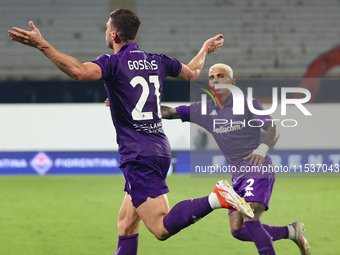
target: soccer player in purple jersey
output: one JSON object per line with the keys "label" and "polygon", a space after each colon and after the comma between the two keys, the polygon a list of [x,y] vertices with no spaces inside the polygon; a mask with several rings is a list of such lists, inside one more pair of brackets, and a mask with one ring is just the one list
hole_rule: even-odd
{"label": "soccer player in purple jersey", "polygon": [[117,139],[121,161],[120,167],[126,180],[125,188],[126,194],[118,218],[119,240],[115,255],[132,255],[137,254],[139,225],[141,220],[157,239],[164,240],[168,238],[218,208],[236,209],[249,217],[254,217],[253,212],[247,203],[237,195],[227,181],[219,181],[210,195],[205,197],[180,202],[170,210],[166,194],[168,190],[165,180],[170,165],[171,153],[168,140],[163,131],[161,119],[161,93],[165,77],[170,76],[186,80],[194,79],[198,77],[203,67],[207,54],[213,52],[221,47],[223,43],[222,34],[218,35],[207,40],[199,52],[187,66],[176,60],[163,55],[149,54],[139,48],[135,41],[140,25],[140,20],[136,14],[126,9],[117,9],[111,13],[107,23],[106,38],[107,46],[114,50],[113,54],[100,55],[95,61],[82,63],[70,56],[64,54],[57,50],[43,38],[40,32],[30,20],[29,24],[31,32],[15,27],[8,32],[12,40],[38,49],[62,71],[75,80],[103,80],[108,94],[112,119],[117,133]]}
{"label": "soccer player in purple jersey", "polygon": [[[269,166],[272,164],[270,156],[267,151],[274,146],[279,136],[275,125],[270,116],[262,116],[251,113],[246,102],[245,107],[244,115],[234,115],[232,110],[233,104],[233,97],[231,91],[227,88],[216,88],[216,92],[220,96],[221,102],[216,98],[217,105],[211,100],[207,100],[207,114],[202,116],[201,109],[202,102],[195,103],[188,106],[180,106],[173,108],[162,106],[162,115],[163,119],[176,119],[180,118],[183,122],[188,121],[195,123],[201,126],[211,133],[225,157],[228,164],[239,171],[232,172],[232,183],[236,192],[248,202],[254,211],[255,217],[251,219],[243,216],[238,212],[234,210],[229,210],[229,218],[232,235],[236,238],[243,241],[253,241],[258,249],[259,254],[271,255],[276,254],[273,245],[273,241],[284,239],[291,239],[298,245],[302,255],[308,255],[310,249],[304,234],[303,224],[300,222],[295,222],[287,226],[282,227],[265,225],[260,222],[261,214],[269,208],[269,203],[275,179],[275,172],[250,172],[240,171],[243,168],[256,166],[253,169]],[[236,81],[233,77],[233,71],[230,66],[223,64],[215,64],[209,70],[209,85],[214,89],[216,84],[226,84],[235,85]],[[262,106],[255,98],[252,103],[255,109],[259,110],[263,110]],[[261,127],[267,132],[263,141],[261,141]],[[233,126],[227,124],[227,121],[233,123]],[[250,120],[258,122],[250,124]]]}

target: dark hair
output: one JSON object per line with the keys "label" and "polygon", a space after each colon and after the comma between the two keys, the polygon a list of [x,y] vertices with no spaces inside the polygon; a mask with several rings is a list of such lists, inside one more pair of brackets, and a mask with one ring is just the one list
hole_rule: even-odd
{"label": "dark hair", "polygon": [[136,37],[141,23],[140,20],[137,15],[133,12],[127,9],[117,9],[110,13],[111,23],[111,25],[116,31],[120,37],[122,41],[126,42],[129,41],[134,41]]}

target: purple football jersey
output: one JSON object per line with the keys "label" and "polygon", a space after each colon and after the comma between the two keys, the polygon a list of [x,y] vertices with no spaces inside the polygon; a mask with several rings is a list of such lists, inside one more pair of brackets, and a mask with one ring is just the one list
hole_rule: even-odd
{"label": "purple football jersey", "polygon": [[91,62],[98,64],[101,68],[102,72],[102,79],[104,81],[110,103],[111,116],[117,133],[117,140],[122,163],[135,159],[139,156],[152,156],[171,157],[171,152],[168,140],[163,130],[161,116],[161,94],[165,77],[170,76],[174,77],[178,76],[181,70],[182,66],[178,60],[170,58],[164,55],[149,54],[142,50],[138,49],[138,43],[126,43],[117,54],[108,54],[99,56],[96,60]]}
{"label": "purple football jersey", "polygon": [[[194,103],[189,106],[180,106],[176,108],[178,114],[183,122],[188,121],[198,124],[212,134],[217,144],[224,155],[229,165],[240,167],[245,165],[249,165],[249,162],[242,159],[247,156],[259,146],[262,140],[261,137],[261,128],[264,128],[272,124],[272,118],[268,115],[256,115],[250,112],[246,99],[244,106],[244,115],[234,115],[232,110],[233,102],[232,94],[226,103],[226,107],[222,109],[215,105],[212,100],[207,100],[207,115],[201,115],[201,102]],[[254,98],[253,103],[254,108],[258,110],[263,110],[262,105]],[[271,164],[271,158],[267,152],[264,163],[264,165]]]}

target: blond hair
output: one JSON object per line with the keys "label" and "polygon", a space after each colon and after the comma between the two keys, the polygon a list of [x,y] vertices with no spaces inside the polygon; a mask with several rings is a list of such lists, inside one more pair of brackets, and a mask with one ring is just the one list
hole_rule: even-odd
{"label": "blond hair", "polygon": [[215,64],[209,68],[209,72],[211,72],[212,69],[216,68],[220,68],[225,70],[228,75],[229,73],[230,78],[233,79],[233,72],[232,68],[228,65],[222,63],[218,63],[216,64]]}

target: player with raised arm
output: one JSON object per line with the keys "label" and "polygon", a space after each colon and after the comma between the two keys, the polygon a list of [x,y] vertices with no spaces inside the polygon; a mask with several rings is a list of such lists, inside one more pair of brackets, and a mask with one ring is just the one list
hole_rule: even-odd
{"label": "player with raised arm", "polygon": [[[232,172],[232,183],[236,192],[248,202],[254,211],[255,217],[251,219],[244,217],[238,212],[234,210],[229,210],[229,218],[232,235],[236,238],[243,241],[253,241],[258,249],[259,254],[271,255],[276,254],[273,245],[273,241],[284,239],[292,239],[298,246],[302,255],[308,255],[310,248],[304,234],[303,224],[300,222],[295,222],[287,226],[280,227],[267,225],[260,222],[261,214],[269,208],[269,203],[275,179],[275,173],[266,172],[264,175],[262,171],[256,173],[240,171],[246,167],[257,166],[260,171],[262,166],[270,166],[272,163],[270,156],[267,151],[273,147],[278,139],[279,135],[275,125],[271,117],[267,115],[263,116],[251,113],[246,102],[245,107],[244,115],[234,115],[232,110],[233,104],[233,97],[231,91],[227,88],[215,88],[216,84],[236,85],[236,81],[233,77],[233,71],[230,66],[223,64],[215,64],[209,70],[209,85],[215,89],[221,100],[216,100],[217,104],[216,106],[212,99],[207,101],[207,115],[202,115],[201,110],[201,102],[194,103],[189,106],[184,105],[173,108],[162,106],[162,115],[163,119],[181,119],[183,122],[188,121],[195,123],[204,128],[213,135],[214,139],[224,155],[229,166],[235,167],[238,171]],[[219,128],[214,119],[227,120],[230,124],[232,121],[234,128],[225,128],[225,121]],[[262,106],[255,98],[252,103],[254,107],[259,110],[263,110]],[[267,132],[263,141],[261,141],[261,124],[263,129]],[[250,124],[254,119],[257,123]]]}
{"label": "player with raised arm", "polygon": [[211,194],[206,197],[183,201],[177,204],[170,210],[166,194],[169,191],[165,181],[170,164],[171,152],[167,137],[163,132],[161,116],[161,94],[164,80],[166,76],[171,76],[186,80],[197,78],[202,70],[207,54],[217,50],[224,44],[221,34],[206,40],[201,49],[188,65],[182,64],[177,60],[163,55],[149,54],[139,48],[135,41],[140,25],[140,21],[137,15],[130,10],[122,9],[116,9],[111,14],[106,26],[106,42],[108,47],[113,49],[114,53],[102,55],[92,62],[81,63],[76,59],[57,50],[42,37],[40,32],[30,20],[29,25],[32,31],[28,31],[15,27],[9,31],[9,35],[13,41],[37,48],[61,70],[75,80],[103,80],[108,94],[112,119],[117,133],[117,141],[121,158],[120,166],[126,181],[125,188],[126,194],[118,218],[119,239],[116,254],[132,255],[137,254],[139,225],[141,219],[158,240],[164,240],[168,238],[218,208],[236,209],[247,217],[253,217],[253,213],[247,203],[238,196],[226,181],[219,181]]}

